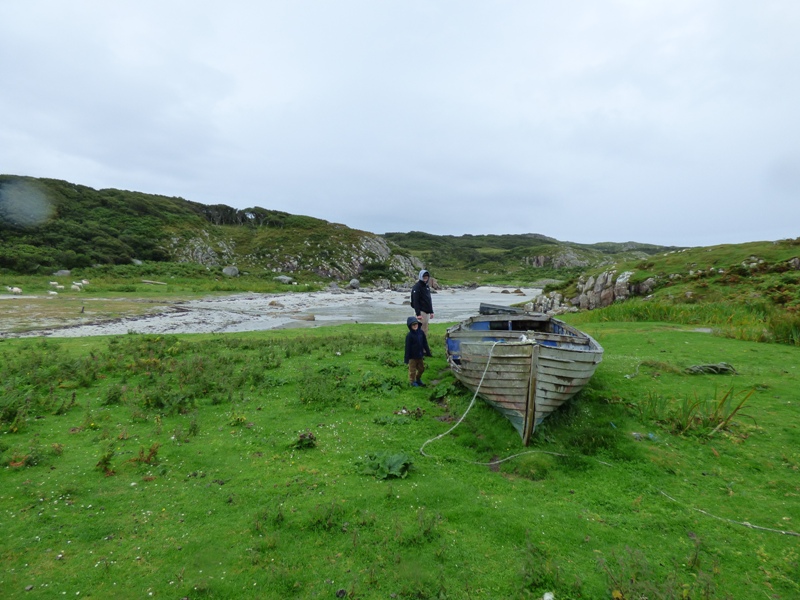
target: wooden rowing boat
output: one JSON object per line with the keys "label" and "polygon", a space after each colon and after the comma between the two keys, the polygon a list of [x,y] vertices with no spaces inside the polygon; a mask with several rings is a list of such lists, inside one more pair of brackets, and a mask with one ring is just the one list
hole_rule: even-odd
{"label": "wooden rowing boat", "polygon": [[517,308],[481,304],[479,315],[470,318],[448,329],[446,335],[446,349],[449,364],[456,378],[508,418],[521,435],[523,444],[527,445],[536,426],[548,415],[580,391],[592,376],[602,359],[603,349],[592,337],[561,321],[541,313],[529,313]]}

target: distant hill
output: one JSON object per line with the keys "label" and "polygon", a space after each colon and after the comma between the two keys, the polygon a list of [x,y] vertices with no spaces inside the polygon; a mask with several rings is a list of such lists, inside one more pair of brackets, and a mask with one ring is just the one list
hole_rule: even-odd
{"label": "distant hill", "polygon": [[485,281],[502,280],[508,283],[540,280],[550,278],[568,278],[588,269],[598,268],[621,261],[646,259],[653,255],[680,249],[636,242],[585,244],[559,241],[541,234],[440,236],[415,231],[408,233],[387,233],[383,236],[398,248],[400,252],[412,254],[420,258],[432,272],[459,280],[481,279]]}
{"label": "distant hill", "polygon": [[[562,289],[569,299],[582,293],[577,287],[604,272],[617,274],[605,277],[609,281],[626,271],[632,286],[653,278],[656,286],[675,285],[678,277],[691,278],[714,267],[731,274],[742,270],[741,264],[761,260],[765,268],[792,269],[781,265],[796,256],[797,241],[769,242],[685,249],[636,242],[584,244],[560,241],[542,234],[440,236],[422,232],[374,234],[315,218],[257,207],[237,209],[224,205],[206,205],[179,198],[112,189],[98,190],[60,180],[0,175],[0,272],[24,274],[49,274],[57,270],[139,263],[193,263],[218,274],[224,266],[234,266],[252,275],[271,278],[280,273],[305,281],[346,280],[409,282],[424,265],[442,282],[450,284],[471,282],[546,286]],[[788,305],[794,305],[795,281],[775,283]],[[702,295],[702,289],[692,290],[695,298]]]}
{"label": "distant hill", "polygon": [[345,279],[365,274],[372,278],[403,279],[412,276],[421,265],[416,260],[392,251],[382,237],[315,218],[260,208],[235,209],[225,205],[206,205],[179,198],[112,189],[98,190],[60,180],[0,175],[0,269],[18,273],[50,272],[59,269],[77,269],[94,265],[123,265],[136,261],[191,262],[211,267],[234,266],[263,273],[291,273],[307,277]]}

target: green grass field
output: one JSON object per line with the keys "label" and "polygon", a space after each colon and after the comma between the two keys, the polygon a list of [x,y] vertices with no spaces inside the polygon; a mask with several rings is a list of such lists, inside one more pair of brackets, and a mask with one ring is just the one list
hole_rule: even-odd
{"label": "green grass field", "polygon": [[[800,462],[798,347],[730,339],[696,331],[694,325],[592,321],[580,324],[606,348],[605,358],[587,389],[539,427],[529,448],[523,448],[513,427],[479,400],[455,431],[419,450],[428,441],[450,429],[473,399],[447,372],[442,345],[445,324],[432,326],[433,359],[428,359],[427,388],[408,388],[402,357],[405,327],[368,325],[242,334],[0,340],[0,532],[0,598],[25,598],[539,598],[549,590],[558,598],[799,598]],[[687,374],[688,366],[728,362],[738,374]]]}

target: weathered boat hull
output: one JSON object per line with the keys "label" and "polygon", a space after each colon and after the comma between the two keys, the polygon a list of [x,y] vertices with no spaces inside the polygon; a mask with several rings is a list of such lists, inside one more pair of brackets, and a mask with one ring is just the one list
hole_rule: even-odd
{"label": "weathered boat hull", "polygon": [[473,317],[447,330],[446,345],[448,361],[455,376],[470,390],[475,391],[509,420],[519,432],[523,442],[526,446],[537,424],[583,388],[592,376],[603,355],[603,349],[594,339],[561,321],[540,313],[526,313],[505,307],[491,307],[487,310],[482,306],[482,312],[492,312]]}

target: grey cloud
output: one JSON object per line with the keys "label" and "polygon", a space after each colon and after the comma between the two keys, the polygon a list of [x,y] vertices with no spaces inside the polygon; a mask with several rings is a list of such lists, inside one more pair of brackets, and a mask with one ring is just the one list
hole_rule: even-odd
{"label": "grey cloud", "polygon": [[[696,245],[798,236],[799,209],[797,204],[800,82],[792,76],[800,55],[800,8],[787,1],[719,4],[713,0],[552,4],[543,2],[443,2],[377,3],[364,1],[275,3],[235,0],[222,7],[211,2],[64,3],[40,0],[0,5],[0,55],[4,85],[0,100],[0,172],[66,179],[95,187],[119,187],[241,207],[257,205],[319,217],[375,232],[419,229],[442,234],[535,232],[570,240],[630,239],[663,244]],[[771,211],[751,211],[755,203]]]}

